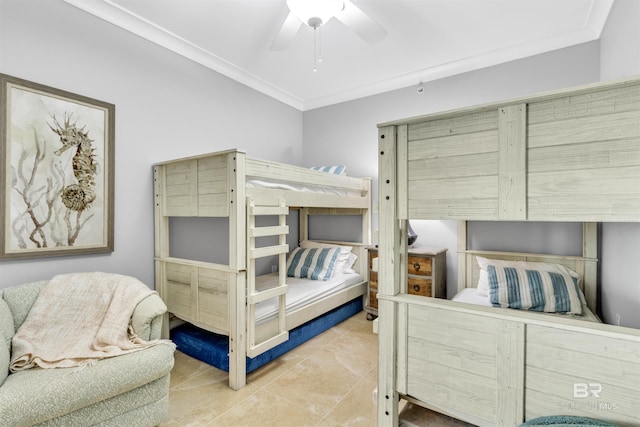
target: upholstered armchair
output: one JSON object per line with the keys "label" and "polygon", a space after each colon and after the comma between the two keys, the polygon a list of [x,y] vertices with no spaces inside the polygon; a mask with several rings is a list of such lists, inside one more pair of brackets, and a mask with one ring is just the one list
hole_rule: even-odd
{"label": "upholstered armchair", "polygon": [[[114,357],[106,358],[81,367],[46,369],[38,367],[10,373],[9,368],[12,352],[12,338],[26,319],[41,290],[47,285],[48,280],[0,290],[0,425],[5,426],[121,426],[153,426],[158,424],[166,417],[168,410],[169,375],[174,363],[174,347],[169,343],[164,343]],[[163,315],[166,311],[166,306],[154,292],[137,303],[131,319],[131,327],[138,337],[144,340],[160,339]]]}

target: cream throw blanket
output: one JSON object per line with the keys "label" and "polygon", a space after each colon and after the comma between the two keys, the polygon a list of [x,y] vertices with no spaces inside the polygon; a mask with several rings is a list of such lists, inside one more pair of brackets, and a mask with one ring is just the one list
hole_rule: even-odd
{"label": "cream throw blanket", "polygon": [[101,359],[125,354],[157,344],[160,340],[146,342],[134,335],[130,326],[130,319],[137,304],[144,299],[155,292],[136,279],[127,276],[97,272],[75,273],[55,276],[41,291],[24,322],[13,337],[10,370],[13,372],[38,366],[44,368],[60,368],[90,365]]}

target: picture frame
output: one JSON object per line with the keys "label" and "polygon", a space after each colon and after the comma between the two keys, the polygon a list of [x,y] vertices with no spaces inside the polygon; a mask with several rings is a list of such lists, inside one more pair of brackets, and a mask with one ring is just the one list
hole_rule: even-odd
{"label": "picture frame", "polygon": [[115,105],[8,75],[0,74],[0,165],[0,194],[3,202],[0,206],[0,260],[105,253],[114,251],[114,169]]}

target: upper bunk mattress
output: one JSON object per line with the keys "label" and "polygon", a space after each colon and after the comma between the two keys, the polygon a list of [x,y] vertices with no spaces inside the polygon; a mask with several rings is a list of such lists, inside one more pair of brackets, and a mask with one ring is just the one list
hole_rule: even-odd
{"label": "upper bunk mattress", "polygon": [[[492,307],[489,297],[478,293],[476,288],[465,288],[456,294],[452,299],[454,301],[485,306]],[[543,313],[535,311],[529,311],[531,312],[545,315],[569,317],[573,319],[582,320],[599,323],[602,321],[586,306],[583,306],[583,315],[581,316],[570,315],[559,313]]]}
{"label": "upper bunk mattress", "polygon": [[[288,290],[286,296],[286,312],[289,313],[297,310],[303,307],[321,300],[335,293],[358,285],[364,282],[364,278],[360,274],[354,273],[345,273],[326,281],[305,279],[291,277],[287,277]],[[275,316],[278,308],[278,298],[272,298],[256,304],[256,323],[259,324]],[[277,275],[271,274],[256,277],[256,290],[261,291],[277,286],[279,279]]]}
{"label": "upper bunk mattress", "polygon": [[361,197],[361,191],[351,190],[323,185],[318,185],[280,180],[275,179],[257,178],[246,176],[246,186],[249,188],[262,188],[275,189],[299,192],[307,192],[343,196]]}

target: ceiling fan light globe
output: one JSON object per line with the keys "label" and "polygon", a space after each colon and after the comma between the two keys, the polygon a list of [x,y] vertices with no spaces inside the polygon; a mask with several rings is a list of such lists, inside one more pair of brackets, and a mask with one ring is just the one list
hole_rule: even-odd
{"label": "ceiling fan light globe", "polygon": [[[316,28],[326,22],[344,9],[344,2],[341,0],[287,0],[287,5],[292,13],[300,19],[304,23],[314,28]],[[318,25],[318,19],[320,23]]]}

